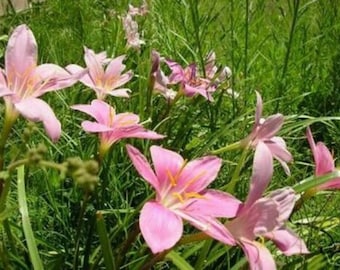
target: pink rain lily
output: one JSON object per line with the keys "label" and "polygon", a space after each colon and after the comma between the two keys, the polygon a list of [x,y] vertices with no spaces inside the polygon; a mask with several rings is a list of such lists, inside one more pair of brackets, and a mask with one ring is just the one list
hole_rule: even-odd
{"label": "pink rain lily", "polygon": [[0,96],[4,96],[6,107],[7,116],[12,118],[12,120],[17,118],[19,114],[31,121],[38,122],[42,122],[47,133],[51,139],[55,141],[59,139],[61,132],[61,124],[48,104],[39,97],[48,92],[68,87],[76,82],[80,73],[73,76],[61,67],[53,64],[47,64],[37,65],[37,44],[34,35],[27,25],[21,25],[16,27],[9,39],[5,54],[5,70],[0,69]]}
{"label": "pink rain lily", "polygon": [[177,92],[176,92],[170,88],[168,88],[169,83],[170,84],[168,76],[166,76],[160,68],[160,64],[162,60],[159,53],[157,51],[153,50],[152,51],[152,64],[151,75],[153,79],[154,83],[153,87],[155,92],[159,93],[165,97],[168,101],[174,100],[177,94]]}
{"label": "pink rain lily", "polygon": [[73,105],[71,108],[85,113],[93,117],[97,122],[87,121],[82,122],[82,127],[86,132],[93,133],[99,133],[101,145],[99,149],[104,153],[110,148],[112,144],[124,138],[134,138],[157,139],[161,139],[166,137],[155,132],[145,129],[140,122],[138,115],[131,113],[124,113],[116,114],[115,109],[103,101],[99,100],[93,100],[90,105]]}
{"label": "pink rain lily", "polygon": [[260,141],[254,159],[253,172],[248,196],[245,203],[241,206],[236,218],[226,224],[227,228],[233,236],[238,245],[243,249],[250,265],[250,269],[255,270],[272,270],[276,269],[275,261],[269,251],[264,244],[256,241],[257,238],[266,238],[272,240],[277,247],[287,256],[295,254],[305,254],[309,252],[303,240],[298,237],[291,229],[287,228],[285,224],[289,217],[295,205],[296,197],[294,190],[288,187],[276,190],[270,193],[265,197],[261,197],[268,185],[272,176],[273,170],[273,164],[272,155],[266,144]]}
{"label": "pink rain lily", "polygon": [[257,146],[261,141],[267,147],[270,152],[272,157],[279,161],[287,174],[289,175],[290,171],[287,162],[290,162],[292,160],[292,156],[290,152],[286,149],[286,144],[282,137],[273,136],[278,132],[282,126],[284,121],[283,115],[278,113],[270,116],[266,119],[261,118],[262,114],[263,105],[261,95],[256,91],[257,101],[255,117],[255,122],[252,131],[246,138],[241,141],[242,146],[254,148],[257,152]]}
{"label": "pink rain lily", "polygon": [[[316,145],[309,127],[307,129],[306,136],[313,154],[315,165],[315,175],[317,176],[321,176],[328,173],[332,172],[336,170],[335,167],[334,160],[332,155],[328,148],[327,148],[323,142],[317,142],[317,144]],[[339,189],[340,187],[340,178],[335,178],[315,188],[318,190],[335,189]]]}
{"label": "pink rain lily", "polygon": [[145,44],[145,42],[144,41],[140,39],[140,36],[138,30],[138,26],[137,22],[133,20],[132,16],[128,13],[127,15],[122,17],[123,26],[125,33],[125,37],[127,41],[127,46],[128,48],[132,48],[136,50],[140,50],[141,45]]}
{"label": "pink rain lily", "polygon": [[86,72],[80,79],[81,82],[88,87],[94,90],[98,99],[104,100],[107,95],[118,97],[123,97],[128,98],[129,96],[130,89],[124,88],[118,88],[130,81],[133,76],[133,72],[131,70],[123,74],[122,73],[126,66],[122,63],[125,57],[124,55],[118,57],[113,59],[106,58],[106,53],[104,52],[97,54],[92,50],[85,47],[84,48],[85,51],[84,58],[87,68],[82,68],[81,66],[73,64],[66,67],[67,70],[72,73]]}
{"label": "pink rain lily", "polygon": [[238,209],[240,202],[229,194],[205,188],[216,178],[221,166],[221,159],[214,156],[207,156],[188,162],[175,152],[156,146],[151,146],[150,151],[154,167],[154,171],[144,156],[135,148],[128,144],[127,150],[133,164],[138,172],[156,191],[156,198],[146,203],[142,208],[139,221],[141,232],[146,242],[154,254],[172,248],[178,241],[181,237],[183,232],[183,219],[208,235],[227,244],[236,244],[227,229],[216,219],[219,217],[234,217]]}
{"label": "pink rain lily", "polygon": [[141,6],[139,7],[134,7],[133,5],[129,4],[129,8],[128,13],[129,14],[132,16],[136,16],[137,15],[141,16],[145,16],[149,11],[147,2],[144,0]]}
{"label": "pink rain lily", "polygon": [[170,83],[173,84],[180,83],[180,90],[188,97],[192,97],[198,94],[210,101],[213,101],[212,93],[215,92],[216,88],[209,79],[198,77],[196,64],[192,64],[185,68],[183,68],[177,63],[168,59],[166,62],[169,67],[172,71],[171,75],[169,77]]}

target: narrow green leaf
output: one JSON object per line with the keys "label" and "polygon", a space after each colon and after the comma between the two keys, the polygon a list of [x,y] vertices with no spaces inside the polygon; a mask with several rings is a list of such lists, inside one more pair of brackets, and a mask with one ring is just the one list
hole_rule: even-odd
{"label": "narrow green leaf", "polygon": [[176,252],[172,250],[166,256],[166,258],[171,260],[180,270],[194,270],[194,268],[183,258]]}
{"label": "narrow green leaf", "polygon": [[107,270],[115,270],[116,268],[112,251],[112,249],[108,235],[105,224],[103,216],[101,211],[97,211],[96,215],[97,227],[97,231],[99,236],[100,244],[101,245],[104,259],[104,262]]}
{"label": "narrow green leaf", "polygon": [[28,210],[25,189],[25,185],[24,166],[20,166],[17,170],[18,190],[18,196],[19,210],[22,216],[23,229],[31,261],[35,270],[40,270],[44,269],[42,262],[40,258],[36,243],[32,229],[28,213]]}
{"label": "narrow green leaf", "polygon": [[318,177],[314,176],[311,176],[301,181],[295,185],[294,184],[293,189],[297,192],[303,192],[312,188],[314,188],[322,184],[323,184],[332,179],[340,177],[340,171],[337,170],[337,171],[332,172]]}

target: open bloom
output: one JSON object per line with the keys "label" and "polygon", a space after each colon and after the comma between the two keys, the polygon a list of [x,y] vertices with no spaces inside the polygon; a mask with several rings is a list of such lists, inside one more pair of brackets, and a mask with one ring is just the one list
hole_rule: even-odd
{"label": "open bloom", "polygon": [[133,5],[129,4],[129,8],[128,13],[129,14],[132,16],[137,16],[135,15],[144,16],[149,12],[148,6],[146,1],[144,0],[141,6],[139,7],[134,7]]}
{"label": "open bloom", "polygon": [[73,105],[71,108],[85,113],[93,117],[97,122],[87,121],[82,122],[82,127],[86,132],[93,133],[99,133],[101,146],[101,151],[106,152],[110,148],[112,144],[123,138],[135,138],[158,139],[166,137],[153,131],[147,130],[140,124],[138,115],[131,113],[124,113],[116,114],[115,109],[103,101],[99,100],[93,100],[90,105]]}
{"label": "open bloom", "polygon": [[197,73],[197,68],[196,64],[190,64],[187,68],[183,68],[177,63],[168,59],[166,62],[172,72],[169,78],[170,83],[173,84],[180,83],[180,90],[188,97],[192,97],[198,94],[210,101],[213,101],[212,93],[215,92],[216,88],[209,79],[199,77]]}
{"label": "open bloom", "polygon": [[278,113],[279,114],[272,115],[265,119],[262,118],[262,113],[263,105],[261,95],[256,91],[257,101],[255,117],[255,122],[252,130],[250,134],[244,139],[241,142],[242,146],[254,148],[257,152],[257,147],[260,141],[268,148],[270,152],[272,157],[279,161],[287,174],[291,174],[287,163],[292,160],[292,156],[290,152],[286,149],[286,144],[282,137],[274,136],[280,129],[284,121],[283,115]]}
{"label": "open bloom", "polygon": [[161,252],[174,246],[181,237],[183,232],[183,219],[210,236],[227,244],[236,244],[227,229],[215,218],[220,217],[233,217],[237,212],[240,202],[229,194],[205,188],[216,178],[221,166],[221,159],[214,156],[208,156],[188,162],[175,152],[156,146],[150,148],[151,156],[154,167],[154,172],[145,157],[135,148],[128,145],[127,150],[133,164],[138,172],[156,191],[156,199],[148,202],[142,208],[139,221],[141,232],[146,242],[151,249],[153,253]]}
{"label": "open bloom", "polygon": [[[106,58],[106,53],[102,52],[97,54],[92,50],[84,47],[85,53],[84,58],[87,68],[83,68],[78,65],[73,64],[66,67],[66,69],[72,73],[77,73],[87,71],[80,79],[81,82],[88,87],[94,90],[98,99],[104,100],[107,95],[118,97],[129,97],[130,89],[124,88],[118,88],[120,87],[129,81],[130,81],[133,76],[132,70],[122,74],[122,73],[126,66],[122,63],[125,57],[124,55],[118,57],[113,59]],[[105,65],[107,67],[104,69]]]}
{"label": "open bloom", "polygon": [[46,102],[38,98],[48,92],[56,90],[70,86],[76,82],[78,78],[70,74],[62,68],[53,64],[47,64],[37,65],[37,43],[31,30],[25,25],[19,25],[13,32],[9,39],[5,54],[5,69],[0,69],[0,96],[4,96],[6,107],[7,117],[14,119],[20,114],[29,120],[36,122],[42,122],[47,133],[52,140],[56,140],[60,137],[61,131],[61,126],[53,111]]}
{"label": "open bloom", "polygon": [[168,88],[169,83],[170,84],[168,76],[166,76],[160,67],[161,59],[160,55],[157,51],[153,50],[152,51],[152,63],[151,76],[153,80],[153,87],[155,92],[159,93],[165,97],[168,101],[173,100],[176,96],[177,92],[176,92],[170,88]]}
{"label": "open bloom", "polygon": [[[307,129],[306,136],[313,154],[315,165],[315,175],[317,176],[321,176],[328,173],[335,171],[335,166],[333,157],[329,150],[325,145],[323,142],[317,142],[317,144],[316,145],[309,127]],[[335,189],[339,189],[340,187],[340,178],[336,178],[316,187],[317,190]]]}
{"label": "open bloom", "polygon": [[285,226],[285,224],[289,217],[294,207],[296,196],[293,189],[288,187],[276,190],[270,193],[265,197],[261,197],[264,191],[268,185],[272,176],[273,170],[271,153],[263,142],[259,142],[258,149],[255,154],[254,160],[253,171],[249,193],[245,203],[239,209],[236,218],[226,224],[227,228],[234,237],[235,241],[239,244],[244,251],[252,270],[271,270],[276,269],[274,260],[268,249],[261,243],[256,241],[257,237],[271,239],[277,247],[287,256],[295,254],[309,253],[303,240],[298,237],[294,232]]}

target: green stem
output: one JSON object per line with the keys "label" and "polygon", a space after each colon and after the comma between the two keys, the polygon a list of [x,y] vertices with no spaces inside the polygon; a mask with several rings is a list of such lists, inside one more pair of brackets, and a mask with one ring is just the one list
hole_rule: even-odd
{"label": "green stem", "polygon": [[239,149],[241,146],[241,141],[239,141],[234,143],[233,143],[229,145],[227,145],[219,149],[211,151],[210,153],[215,155],[220,154],[224,152],[230,151],[232,150]]}
{"label": "green stem", "polygon": [[231,180],[228,184],[221,188],[221,190],[222,190],[226,189],[230,194],[234,194],[234,191],[236,184],[238,181],[240,177],[240,173],[243,166],[246,160],[248,152],[249,147],[245,147],[242,153],[239,161],[236,167]]}
{"label": "green stem", "polygon": [[104,259],[104,264],[105,262],[106,269],[114,270],[116,269],[113,255],[112,250],[112,249],[106,228],[105,222],[101,211],[97,211],[96,215],[97,227],[97,231],[98,233]]}
{"label": "green stem", "polygon": [[26,198],[25,187],[24,166],[20,166],[18,169],[18,194],[19,210],[21,214],[22,218],[22,224],[25,237],[30,257],[34,270],[40,270],[44,269],[42,262],[40,258],[35,239],[32,229],[28,213],[27,200]]}
{"label": "green stem", "polygon": [[74,270],[78,270],[78,264],[79,260],[78,255],[79,257],[80,239],[81,233],[84,221],[84,216],[88,201],[89,197],[89,193],[85,192],[83,202],[78,219],[77,225],[76,240],[75,252],[74,256],[73,267]]}
{"label": "green stem", "polygon": [[4,166],[4,154],[6,143],[8,139],[10,132],[18,116],[18,114],[12,110],[12,105],[7,105],[7,103],[6,102],[6,106],[5,117],[3,127],[0,137],[0,171],[2,171]]}

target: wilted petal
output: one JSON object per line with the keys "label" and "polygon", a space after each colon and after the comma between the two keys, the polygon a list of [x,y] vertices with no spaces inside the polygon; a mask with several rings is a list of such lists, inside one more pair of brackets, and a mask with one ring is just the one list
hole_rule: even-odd
{"label": "wilted petal", "polygon": [[133,164],[137,171],[145,180],[151,184],[156,191],[160,190],[159,189],[159,182],[150,165],[143,154],[141,154],[139,150],[134,147],[130,145],[127,145],[126,148],[129,156]]}
{"label": "wilted petal", "polygon": [[19,74],[23,75],[24,74],[35,68],[37,61],[37,46],[36,41],[32,32],[27,25],[23,24],[15,28],[9,39],[6,50],[5,55],[5,67],[7,79],[13,78],[14,75],[17,79],[16,75]]}
{"label": "wilted petal", "polygon": [[158,253],[171,248],[176,244],[181,237],[183,232],[183,225],[182,221],[179,217],[169,210],[161,205],[155,202],[147,202],[143,207],[141,211],[139,222],[140,227],[143,237],[153,253]]}
{"label": "wilted petal", "polygon": [[184,168],[178,180],[178,189],[181,189],[184,185],[186,192],[200,192],[208,186],[211,182],[215,180],[220,169],[222,164],[222,160],[215,156],[207,156],[189,162]]}
{"label": "wilted petal", "polygon": [[195,200],[187,206],[185,207],[185,211],[193,213],[196,213],[196,215],[200,215],[216,217],[232,218],[236,216],[240,206],[243,203],[231,195],[217,190],[210,189],[200,195],[204,197],[201,199]]}
{"label": "wilted petal", "polygon": [[257,199],[261,197],[264,191],[267,187],[271,179],[273,172],[273,161],[272,156],[268,148],[264,143],[260,141],[257,146],[255,152],[253,165],[253,169],[249,192],[247,199],[245,203],[246,205],[250,205],[256,201]]}
{"label": "wilted petal", "polygon": [[242,247],[249,262],[250,269],[253,270],[275,270],[276,268],[275,262],[271,254],[267,248],[259,243],[255,241],[250,241],[246,239],[242,238],[241,241]]}
{"label": "wilted petal", "polygon": [[280,230],[276,230],[272,232],[263,235],[267,238],[271,239],[282,252],[287,256],[289,256],[295,254],[305,254],[309,253],[309,252],[303,240],[297,236],[294,232],[287,228],[283,228]]}
{"label": "wilted petal", "polygon": [[15,108],[26,118],[34,122],[43,122],[44,127],[46,131],[50,138],[54,141],[58,140],[61,134],[61,125],[59,121],[56,117],[53,111],[47,103],[40,99],[32,98],[27,98],[18,103],[15,104]]}
{"label": "wilted petal", "polygon": [[267,198],[269,198],[275,201],[278,205],[279,217],[281,223],[282,221],[282,225],[287,221],[291,214],[295,205],[296,197],[295,191],[291,188],[290,187],[286,187],[286,188],[277,189],[277,190],[270,192]]}

